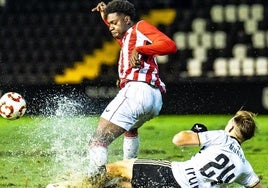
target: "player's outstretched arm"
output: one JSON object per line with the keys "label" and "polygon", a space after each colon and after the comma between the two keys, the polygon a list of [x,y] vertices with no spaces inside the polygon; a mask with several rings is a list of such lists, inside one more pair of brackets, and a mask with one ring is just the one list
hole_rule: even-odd
{"label": "player's outstretched arm", "polygon": [[106,4],[103,2],[99,2],[101,3],[98,3],[96,7],[95,7],[90,11],[94,12],[96,11],[100,12],[102,19],[105,20],[105,14]]}
{"label": "player's outstretched arm", "polygon": [[200,145],[199,136],[195,133],[204,132],[208,130],[206,126],[203,124],[199,123],[196,123],[192,126],[191,130],[187,131],[182,131],[175,135],[172,141],[175,145],[180,146],[193,146]]}
{"label": "player's outstretched arm", "polygon": [[200,145],[199,138],[197,133],[192,131],[182,131],[178,133],[177,133],[173,138],[172,142],[177,146],[196,146]]}

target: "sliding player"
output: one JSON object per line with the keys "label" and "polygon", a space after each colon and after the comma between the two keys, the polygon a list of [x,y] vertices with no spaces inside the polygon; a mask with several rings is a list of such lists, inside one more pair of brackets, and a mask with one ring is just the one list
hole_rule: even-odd
{"label": "sliding player", "polygon": [[[173,143],[178,146],[201,146],[201,150],[190,159],[183,162],[172,162],[159,160],[137,159],[133,159],[121,161],[106,165],[107,174],[112,177],[123,177],[129,181],[122,182],[124,188],[130,187],[137,188],[141,187],[146,188],[161,188],[165,187],[174,188],[182,188],[186,187],[193,188],[203,187],[207,188],[214,187],[221,187],[235,182],[246,187],[262,188],[263,187],[258,176],[254,172],[250,164],[245,157],[242,149],[241,144],[254,136],[256,126],[253,118],[254,114],[248,111],[238,111],[233,118],[230,119],[224,130],[219,130],[198,132],[198,128],[193,131],[182,131],[175,135],[173,139]],[[205,130],[201,128],[200,130]]]}

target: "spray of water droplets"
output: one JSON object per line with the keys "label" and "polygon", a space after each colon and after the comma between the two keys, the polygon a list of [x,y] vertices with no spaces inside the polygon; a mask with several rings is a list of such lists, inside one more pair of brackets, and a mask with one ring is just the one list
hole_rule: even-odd
{"label": "spray of water droplets", "polygon": [[47,175],[52,178],[51,181],[58,181],[83,178],[86,173],[88,165],[88,142],[95,128],[97,117],[91,117],[84,114],[85,99],[70,95],[69,96],[56,94],[51,94],[44,97],[42,102],[43,104],[38,110],[41,112],[39,118],[35,118],[36,129],[32,132],[30,136],[33,147],[33,150],[40,150],[51,158],[52,161],[49,167],[46,167]]}

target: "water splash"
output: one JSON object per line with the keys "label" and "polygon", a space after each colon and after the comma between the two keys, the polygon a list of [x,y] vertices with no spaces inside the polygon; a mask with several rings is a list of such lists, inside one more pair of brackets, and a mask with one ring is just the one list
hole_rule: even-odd
{"label": "water splash", "polygon": [[36,129],[30,134],[31,141],[35,150],[43,150],[51,159],[51,166],[47,167],[47,173],[50,178],[51,176],[51,181],[58,181],[82,178],[86,173],[88,165],[88,142],[95,128],[97,118],[86,116],[83,111],[85,103],[84,99],[70,96],[52,94],[47,96],[42,103],[46,103],[39,110],[42,116],[35,118]]}

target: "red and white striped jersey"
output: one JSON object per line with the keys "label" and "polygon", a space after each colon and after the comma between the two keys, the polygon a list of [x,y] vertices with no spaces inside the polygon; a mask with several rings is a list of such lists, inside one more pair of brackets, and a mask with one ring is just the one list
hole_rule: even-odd
{"label": "red and white striped jersey", "polygon": [[[141,20],[131,27],[127,31],[122,39],[117,39],[121,47],[121,49],[118,64],[118,70],[121,89],[129,81],[138,81],[145,82],[151,85],[160,88],[161,92],[165,92],[165,84],[161,80],[159,76],[159,72],[158,65],[156,59],[156,55],[163,55],[173,53],[177,51],[176,45],[171,39],[152,25],[145,21]],[[141,68],[135,68],[131,67],[129,61],[131,54],[134,47],[139,54],[139,58],[141,63]]]}

